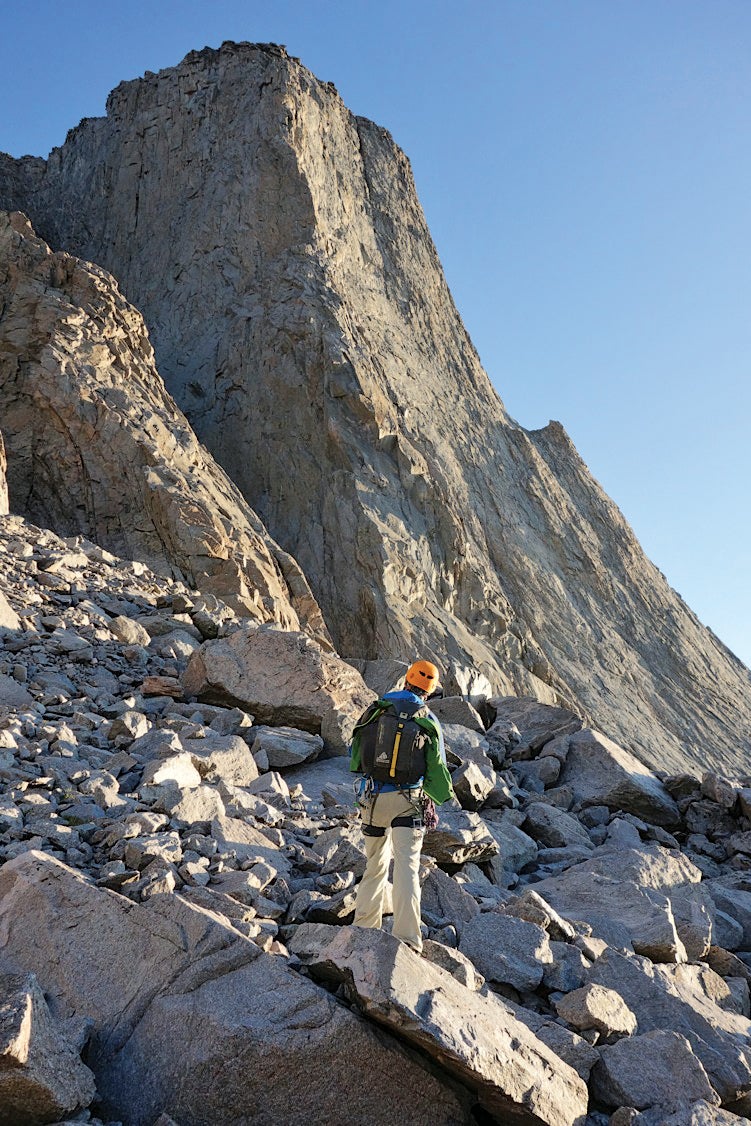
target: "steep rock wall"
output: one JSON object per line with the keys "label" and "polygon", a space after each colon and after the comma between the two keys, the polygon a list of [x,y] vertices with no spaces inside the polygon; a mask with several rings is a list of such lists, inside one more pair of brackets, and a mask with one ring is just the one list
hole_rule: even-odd
{"label": "steep rock wall", "polygon": [[747,763],[751,717],[749,673],[695,617],[647,559],[618,511],[591,477],[558,423],[530,433],[510,420],[484,372],[453,303],[416,195],[408,161],[384,130],[349,113],[336,92],[277,47],[229,44],[190,55],[178,66],[117,87],[108,101],[107,118],[84,121],[46,161],[0,159],[0,204],[25,209],[49,241],[107,266],[144,313],[164,378],[196,430],[308,577],[341,652],[358,657],[432,655],[445,667],[474,665],[501,691],[527,693],[579,708],[650,763],[679,767],[686,756],[702,762],[709,743],[737,765]]}
{"label": "steep rock wall", "polygon": [[[178,575],[258,621],[276,621],[292,630],[304,622],[313,634],[327,639],[320,613],[297,563],[277,546],[230,480],[203,448],[161,383],[142,316],[123,299],[110,275],[63,252],[52,253],[21,214],[0,214],[0,412],[8,446],[8,483],[12,508],[66,535],[83,534],[124,557],[141,560],[158,572]],[[0,438],[0,511],[2,515],[5,459]]]}

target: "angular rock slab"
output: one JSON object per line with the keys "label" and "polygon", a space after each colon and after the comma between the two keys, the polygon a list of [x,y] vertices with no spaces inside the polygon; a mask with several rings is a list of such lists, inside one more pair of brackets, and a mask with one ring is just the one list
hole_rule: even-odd
{"label": "angular rock slab", "polygon": [[259,777],[258,768],[248,746],[241,737],[234,735],[225,736],[212,734],[202,738],[181,738],[181,744],[186,752],[191,756],[192,763],[202,778],[211,783],[223,782],[230,785],[241,786],[248,786]]}
{"label": "angular rock slab", "polygon": [[319,979],[343,983],[348,995],[361,1006],[365,1014],[420,1049],[475,1092],[481,1105],[501,1122],[511,1121],[528,1126],[574,1126],[587,1111],[587,1089],[578,1074],[541,1043],[498,998],[471,992],[447,972],[419,957],[409,947],[386,933],[355,927],[344,929],[306,924],[297,929],[289,947]]}
{"label": "angular rock slab", "polygon": [[183,680],[185,691],[205,702],[226,706],[239,706],[253,713],[260,724],[298,728],[322,736],[329,750],[339,754],[346,754],[355,722],[375,697],[353,667],[325,650],[302,633],[249,627],[235,632],[228,637],[205,642],[190,658]]}
{"label": "angular rock slab", "polygon": [[611,810],[630,812],[651,823],[670,828],[680,825],[680,815],[677,805],[659,779],[633,755],[600,733],[586,728],[571,735],[566,759],[559,779],[560,783],[570,785],[578,802],[607,805]]}
{"label": "angular rock slab", "polygon": [[522,828],[542,846],[553,848],[566,848],[577,845],[589,849],[593,848],[592,840],[578,819],[562,810],[543,802],[532,802],[526,808],[526,819]]}
{"label": "angular rock slab", "polygon": [[668,1114],[661,1108],[645,1111],[632,1119],[632,1126],[742,1126],[749,1121],[746,1117],[740,1117],[731,1112],[717,1107],[702,1099],[690,1105],[684,1106]]}
{"label": "angular rock slab", "polygon": [[0,592],[0,629],[16,630],[20,630],[20,619],[7,600],[1,589]]}
{"label": "angular rock slab", "polygon": [[692,1103],[700,1099],[719,1106],[719,1099],[711,1085],[704,1068],[685,1037],[677,1033],[664,1030],[657,1030],[645,1034],[622,1039],[612,1046],[604,1046],[591,1074],[590,1087],[596,1098],[604,1105],[615,1109],[621,1106],[630,1106],[641,1110],[654,1106],[674,1107],[681,1103]]}
{"label": "angular rock slab", "polygon": [[0,1126],[35,1126],[42,1122],[50,1122],[71,1112],[88,1107],[96,1093],[93,1073],[82,1062],[78,1052],[52,1017],[36,978],[33,974],[0,974]]}
{"label": "angular rock slab", "polygon": [[660,1029],[676,1032],[686,1037],[705,1069],[712,1085],[724,1104],[751,1090],[751,1021],[720,1006],[713,997],[722,993],[724,982],[707,967],[654,965],[643,957],[622,955],[608,948],[594,963],[588,973],[588,980],[614,990],[636,1016],[640,1034]]}
{"label": "angular rock slab", "polygon": [[555,1004],[558,1015],[579,1031],[594,1029],[605,1036],[634,1034],[637,1027],[636,1018],[620,996],[613,990],[591,983],[568,993]]}
{"label": "angular rock slab", "polygon": [[[468,1110],[450,1086],[443,1084],[393,1042],[376,1033],[323,990],[288,968],[283,959],[266,954],[215,915],[175,895],[160,895],[141,905],[87,883],[81,876],[49,856],[32,851],[0,868],[0,958],[7,967],[36,971],[41,985],[60,1017],[83,1016],[93,1020],[89,1057],[105,1113],[129,1126],[149,1126],[165,1111],[183,1126],[262,1121],[270,1126],[309,1126],[313,1120],[343,1126],[359,1121],[389,1126],[398,1121],[454,1126],[467,1120]],[[366,1058],[376,1073],[398,1077],[387,1087],[362,1082],[362,1061]]]}
{"label": "angular rock slab", "polygon": [[[0,673],[0,707],[15,710],[23,710],[29,708],[34,702],[33,697],[24,687],[10,676]],[[0,593],[0,626],[2,623],[2,597]]]}
{"label": "angular rock slab", "polygon": [[284,727],[274,728],[259,726],[253,730],[255,736],[251,749],[253,755],[266,754],[269,767],[274,770],[280,770],[296,767],[316,759],[323,749],[323,740],[318,736],[294,728]]}
{"label": "angular rock slab", "polygon": [[496,718],[488,733],[491,740],[513,727],[518,729],[519,739],[511,752],[512,758],[530,758],[546,744],[557,737],[579,731],[583,725],[581,718],[570,711],[545,704],[532,697],[507,696],[503,697],[492,697],[487,704],[496,711]]}
{"label": "angular rock slab", "polygon": [[487,912],[476,916],[462,926],[459,947],[488,981],[509,985],[519,991],[535,990],[541,983],[545,965],[552,963],[553,958],[547,933],[537,925],[515,917],[496,912]]}
{"label": "angular rock slab", "polygon": [[496,776],[489,759],[486,767],[476,761],[467,761],[453,774],[452,781],[455,795],[463,808],[474,811],[479,810],[496,786]]}
{"label": "angular rock slab", "polygon": [[439,864],[460,865],[471,861],[478,862],[489,860],[498,854],[499,848],[495,839],[477,813],[451,809],[439,809],[439,828],[425,833],[422,851],[436,859]]}
{"label": "angular rock slab", "polygon": [[536,883],[534,889],[566,919],[586,921],[593,929],[594,933],[612,945],[627,949],[631,945],[635,952],[643,954],[655,961],[686,962],[686,950],[678,935],[670,901],[665,892],[653,886],[646,886],[628,878],[627,859],[620,851],[580,863],[561,874]]}

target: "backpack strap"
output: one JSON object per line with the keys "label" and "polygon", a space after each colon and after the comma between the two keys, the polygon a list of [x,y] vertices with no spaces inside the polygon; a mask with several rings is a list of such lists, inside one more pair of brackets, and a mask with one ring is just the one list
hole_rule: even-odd
{"label": "backpack strap", "polygon": [[378,699],[371,704],[362,715],[353,728],[353,735],[366,726],[392,707],[392,701],[388,701],[383,699]]}

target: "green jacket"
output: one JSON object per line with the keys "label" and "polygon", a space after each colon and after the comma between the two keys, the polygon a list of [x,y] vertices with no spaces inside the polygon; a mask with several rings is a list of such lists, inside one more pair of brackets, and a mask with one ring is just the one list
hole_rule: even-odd
{"label": "green jacket", "polygon": [[[450,773],[447,767],[442,733],[439,720],[430,712],[428,717],[415,720],[430,736],[426,754],[426,771],[422,785],[423,791],[439,805],[454,796]],[[350,771],[362,774],[362,766],[358,728],[367,714],[367,710],[355,726],[350,753]],[[387,705],[400,697],[398,693],[389,693],[383,698],[375,703]],[[377,719],[377,711],[371,719]],[[391,788],[385,785],[383,789]]]}

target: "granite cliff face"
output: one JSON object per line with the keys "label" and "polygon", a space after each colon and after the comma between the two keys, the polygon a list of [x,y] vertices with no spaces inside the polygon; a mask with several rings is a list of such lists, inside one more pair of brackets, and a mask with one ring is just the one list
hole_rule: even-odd
{"label": "granite cliff face", "polygon": [[84,534],[106,548],[147,564],[163,574],[181,577],[258,621],[275,621],[287,629],[298,629],[301,621],[324,641],[327,635],[317,605],[297,564],[276,545],[229,479],[197,441],[189,425],[167,393],[154,365],[153,353],[141,315],[124,300],[111,276],[62,252],[52,253],[21,214],[0,213],[0,405],[10,461],[6,486],[5,453],[0,439],[0,514],[7,513],[9,491],[13,507],[68,536]]}
{"label": "granite cliff face", "polygon": [[471,688],[475,669],[499,692],[527,694],[582,711],[647,762],[675,767],[716,753],[738,769],[747,767],[751,716],[749,673],[695,617],[646,558],[626,522],[589,474],[559,423],[530,433],[509,418],[483,370],[451,298],[416,195],[408,161],[384,130],[348,112],[332,85],[321,83],[279,47],[225,44],[221,49],[192,53],[178,66],[117,87],[108,101],[107,118],[85,120],[47,160],[0,158],[0,206],[24,210],[47,242],[110,269],[147,321],[161,375],[194,428],[280,543],[300,561],[340,652],[350,657],[433,655],[463,688]]}

